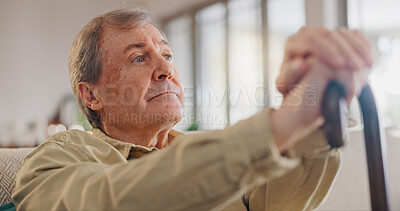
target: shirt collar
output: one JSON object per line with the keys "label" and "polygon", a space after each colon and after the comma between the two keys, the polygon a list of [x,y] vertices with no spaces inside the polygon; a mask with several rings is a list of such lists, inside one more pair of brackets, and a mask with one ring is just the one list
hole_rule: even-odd
{"label": "shirt collar", "polygon": [[[101,130],[97,128],[93,128],[92,135],[103,140],[111,145],[121,153],[125,159],[132,158],[138,158],[143,156],[148,153],[160,150],[155,147],[148,148],[148,147],[143,146],[125,142],[112,138],[107,135]],[[171,129],[168,135],[168,142],[171,143],[177,136],[182,135],[184,134],[180,132],[172,129]]]}

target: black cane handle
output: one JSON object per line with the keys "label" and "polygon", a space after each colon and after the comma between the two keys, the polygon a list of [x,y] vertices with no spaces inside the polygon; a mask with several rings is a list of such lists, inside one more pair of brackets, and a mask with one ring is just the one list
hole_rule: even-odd
{"label": "black cane handle", "polygon": [[[366,150],[370,189],[371,207],[372,211],[389,211],[389,200],[387,191],[386,176],[386,160],[384,144],[380,131],[379,120],[377,110],[372,91],[368,83],[363,89],[358,99],[362,112],[364,127],[364,133]],[[329,144],[335,148],[343,146],[346,135],[347,119],[345,115],[346,102],[345,101],[345,92],[342,86],[338,83],[332,80],[327,86],[322,103],[322,113],[325,119],[324,130]]]}
{"label": "black cane handle", "polygon": [[347,137],[346,129],[348,125],[346,116],[345,111],[346,108],[345,91],[342,85],[341,85],[335,81],[331,81],[328,85],[326,89],[324,97],[322,103],[322,113],[325,119],[325,124],[323,128],[325,132],[328,142],[331,147],[336,148],[343,146]]}

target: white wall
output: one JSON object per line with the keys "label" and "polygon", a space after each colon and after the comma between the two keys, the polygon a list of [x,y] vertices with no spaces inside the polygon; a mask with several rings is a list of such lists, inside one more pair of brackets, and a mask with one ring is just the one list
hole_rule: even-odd
{"label": "white wall", "polygon": [[93,17],[114,8],[118,7],[117,1],[98,0],[84,1],[53,1],[47,0],[25,1],[3,0],[0,3],[0,117],[0,123],[6,124],[10,122],[23,123],[37,119],[47,118],[54,114],[57,105],[63,95],[71,93],[70,89],[68,72],[68,53],[69,47],[79,30]]}
{"label": "white wall", "polygon": [[[330,192],[325,202],[318,210],[324,211],[329,210],[371,210],[370,205],[370,201],[368,177],[368,172],[366,160],[365,148],[363,131],[358,130],[350,132],[349,140],[343,148],[342,151],[342,160],[338,175],[337,176]],[[399,138],[400,132],[398,128],[387,128],[386,131],[387,149],[386,153],[387,157],[387,184],[388,186],[392,210],[400,210],[400,182],[399,159],[400,161],[400,140]]]}
{"label": "white wall", "polygon": [[162,18],[206,0],[194,0],[190,1],[180,0],[72,0],[65,1],[60,0],[0,0],[0,139],[8,139],[1,136],[16,127],[22,130],[27,127],[27,123],[39,120],[44,123],[55,114],[58,104],[64,95],[72,93],[69,82],[68,69],[68,50],[75,37],[83,26],[91,19],[106,12],[117,8],[138,6],[147,9],[151,12],[153,21],[157,23]]}

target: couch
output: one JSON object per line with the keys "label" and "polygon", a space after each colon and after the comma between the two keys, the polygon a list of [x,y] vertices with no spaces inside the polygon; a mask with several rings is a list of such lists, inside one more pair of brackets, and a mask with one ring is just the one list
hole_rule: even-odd
{"label": "couch", "polygon": [[11,202],[11,194],[14,190],[15,186],[15,178],[18,171],[20,169],[24,159],[29,153],[33,151],[34,148],[0,148],[0,205],[5,204]]}

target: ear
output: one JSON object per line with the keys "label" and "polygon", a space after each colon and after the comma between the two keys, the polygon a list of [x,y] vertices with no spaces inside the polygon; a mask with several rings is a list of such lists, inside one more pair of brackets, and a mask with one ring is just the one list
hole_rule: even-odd
{"label": "ear", "polygon": [[78,85],[79,94],[85,105],[92,109],[94,111],[98,111],[103,109],[102,102],[101,104],[101,99],[96,91],[96,88],[92,85],[86,82],[80,82]]}

